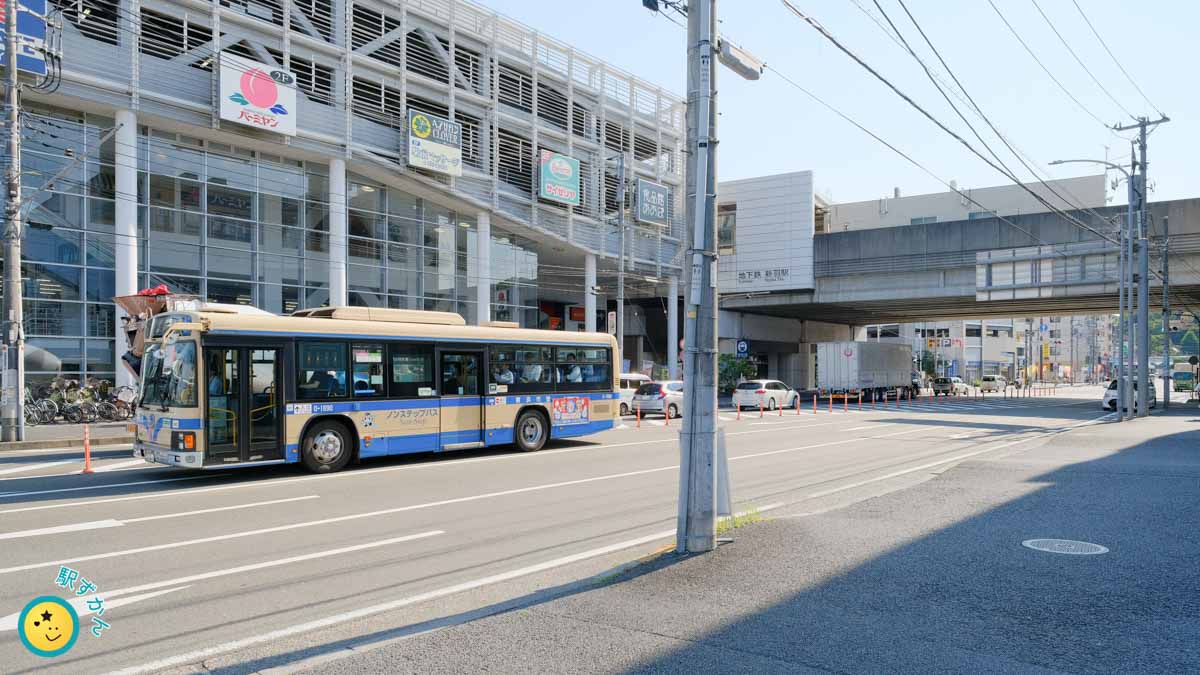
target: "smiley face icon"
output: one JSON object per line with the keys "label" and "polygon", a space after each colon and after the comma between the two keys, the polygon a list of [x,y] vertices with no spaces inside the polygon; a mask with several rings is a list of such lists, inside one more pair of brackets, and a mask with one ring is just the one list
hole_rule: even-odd
{"label": "smiley face icon", "polygon": [[53,596],[41,596],[28,603],[21,612],[18,621],[18,630],[21,640],[25,647],[35,654],[45,657],[54,657],[67,652],[74,644],[78,636],[79,618],[74,608],[63,599]]}

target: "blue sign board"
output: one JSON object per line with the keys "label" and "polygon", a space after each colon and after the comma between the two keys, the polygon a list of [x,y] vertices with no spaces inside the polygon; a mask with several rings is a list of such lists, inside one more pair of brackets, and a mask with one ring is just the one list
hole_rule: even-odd
{"label": "blue sign board", "polygon": [[[47,75],[45,48],[46,44],[46,0],[16,0],[18,4],[17,11],[17,66],[18,70],[41,76]],[[5,52],[7,42],[6,3],[14,0],[0,0],[0,67],[7,63]]]}
{"label": "blue sign board", "polygon": [[737,357],[742,358],[748,356],[749,352],[749,344],[748,340],[743,339],[739,339],[736,344]]}

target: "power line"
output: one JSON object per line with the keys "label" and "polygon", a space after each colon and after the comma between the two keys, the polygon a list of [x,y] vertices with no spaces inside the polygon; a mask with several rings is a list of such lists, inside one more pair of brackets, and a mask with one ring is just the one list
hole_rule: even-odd
{"label": "power line", "polygon": [[[1009,176],[1002,168],[982,154],[968,142],[918,104],[914,100],[838,40],[816,20],[803,13],[788,0],[781,0],[782,4],[838,48],[925,117],[1002,175]],[[1114,243],[1116,242],[1108,235],[1097,230],[1046,201],[1043,197],[1020,181],[1016,181],[1016,185],[1026,191],[1045,207],[1078,227],[1091,232],[1102,239]]]}
{"label": "power line", "polygon": [[1104,121],[1085,106],[1056,78],[1015,29],[992,0],[986,0],[1009,30],[1026,51],[1050,78],[1080,109],[1110,132],[1119,137]]}
{"label": "power line", "polygon": [[1031,0],[1036,9],[1067,50],[1093,81],[1104,93],[1112,102],[1130,117],[1137,119],[1131,112],[1120,103],[1096,77],[1076,53],[1051,20],[1042,9],[1036,0]]}
{"label": "power line", "polygon": [[[970,106],[1021,163],[1040,184],[1070,208],[1083,210],[1098,218],[1103,219],[1101,215],[1076,197],[1075,198],[1078,203],[1073,203],[1058,192],[1056,188],[1047,183],[1030,164],[1021,152],[1017,150],[984,113],[934,45],[919,23],[912,14],[903,0],[898,0],[901,7],[930,49],[969,102]],[[976,132],[976,135],[993,156],[999,158]],[[1009,169],[1010,178],[1019,183],[1015,173]],[[920,60],[910,48],[910,52],[920,63]],[[880,6],[880,10],[887,19],[886,13]],[[879,6],[878,0],[875,0],[877,7]],[[936,79],[933,83],[938,86]],[[930,72],[926,68],[927,75]],[[1069,190],[1063,190],[1069,194]],[[1010,168],[1005,164],[1006,169]],[[891,24],[890,17],[888,23]]]}
{"label": "power line", "polygon": [[1079,4],[1077,0],[1071,0],[1081,16],[1092,32],[1113,61],[1150,107],[1163,115],[1161,109],[1150,101],[1146,95],[1122,65],[1108,46]]}

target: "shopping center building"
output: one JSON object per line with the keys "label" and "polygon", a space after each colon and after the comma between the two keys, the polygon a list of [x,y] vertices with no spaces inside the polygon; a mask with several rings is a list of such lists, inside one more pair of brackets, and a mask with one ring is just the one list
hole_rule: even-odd
{"label": "shopping center building", "polygon": [[[560,329],[602,330],[614,295],[620,236],[616,227],[618,157],[623,156],[628,183],[626,252],[631,298],[665,295],[680,269],[684,105],[678,97],[516,22],[464,0],[222,0],[74,0],[62,3],[61,71],[54,92],[27,89],[23,98],[23,185],[32,200],[25,227],[23,262],[28,376],[113,377],[124,343],[112,297],[159,285],[219,302],[253,305],[278,313],[327,304],[455,311],[473,324],[499,320]],[[648,195],[662,200],[658,213],[646,216],[633,195]]]}

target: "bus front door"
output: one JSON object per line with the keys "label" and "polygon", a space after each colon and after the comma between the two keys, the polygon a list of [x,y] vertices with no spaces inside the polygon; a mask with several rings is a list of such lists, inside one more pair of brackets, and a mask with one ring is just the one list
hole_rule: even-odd
{"label": "bus front door", "polygon": [[280,442],[280,419],[278,393],[280,389],[279,349],[273,348],[239,347],[211,347],[205,352],[207,405],[207,440],[206,465],[283,460],[283,448]]}
{"label": "bus front door", "polygon": [[462,351],[440,351],[439,360],[441,409],[440,414],[440,449],[448,450],[483,447],[483,401],[480,388],[483,375],[482,352]]}

